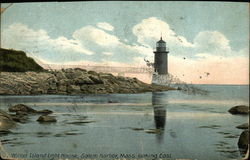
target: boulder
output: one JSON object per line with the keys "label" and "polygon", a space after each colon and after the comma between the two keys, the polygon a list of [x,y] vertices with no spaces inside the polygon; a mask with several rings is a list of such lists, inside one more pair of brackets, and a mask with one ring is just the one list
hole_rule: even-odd
{"label": "boulder", "polygon": [[65,79],[66,79],[66,77],[63,71],[58,71],[54,73],[54,74],[58,80]]}
{"label": "boulder", "polygon": [[13,121],[21,123],[23,123],[27,122],[28,118],[26,115],[22,115],[18,114],[20,115],[11,115],[11,116],[13,120]]}
{"label": "boulder", "polygon": [[236,126],[236,128],[241,129],[249,129],[249,124],[247,123],[243,123],[245,124],[242,124],[238,126]]}
{"label": "boulder", "polygon": [[126,81],[127,79],[125,77],[121,76],[117,76],[117,79],[120,81]]}
{"label": "boulder", "polygon": [[[48,84],[56,84],[58,82],[57,78],[53,75],[51,73],[50,77],[47,78],[46,81]],[[45,78],[45,77],[44,76],[44,78]]]}
{"label": "boulder", "polygon": [[82,77],[85,73],[79,70],[69,69],[71,68],[67,69],[63,72],[66,72],[64,73],[66,77],[66,78],[70,79],[74,79],[77,78]]}
{"label": "boulder", "polygon": [[244,105],[240,105],[238,106],[233,107],[227,111],[230,113],[233,114],[249,114],[249,107]]}
{"label": "boulder", "polygon": [[86,77],[80,77],[76,79],[75,80],[75,84],[77,85],[90,84],[94,84],[94,83],[89,77],[85,76]]}
{"label": "boulder", "polygon": [[58,93],[62,93],[67,91],[67,86],[65,85],[59,85],[58,88]]}
{"label": "boulder", "polygon": [[57,85],[60,86],[64,86],[72,84],[72,80],[70,79],[59,79]]}
{"label": "boulder", "polygon": [[27,113],[36,113],[37,111],[33,109],[32,108],[27,106],[23,104],[18,104],[16,105],[15,105],[9,108],[9,112],[18,112],[19,111]]}
{"label": "boulder", "polygon": [[70,85],[68,86],[67,87],[67,93],[81,93],[81,89],[80,86],[74,85]]}
{"label": "boulder", "polygon": [[53,113],[53,111],[46,109],[38,111],[30,107],[23,104],[18,104],[9,108],[9,112],[16,112],[17,117],[28,115],[29,113],[38,114],[49,114]]}
{"label": "boulder", "polygon": [[0,125],[1,123],[0,127],[0,131],[3,132],[5,132],[14,127],[16,126],[14,125],[16,125],[11,116],[12,115],[10,115],[4,111],[0,109]]}
{"label": "boulder", "polygon": [[13,121],[21,123],[23,123],[27,122],[28,118],[28,113],[26,112],[21,111],[17,111],[16,114],[10,114],[10,115],[13,120]]}
{"label": "boulder", "polygon": [[[43,88],[34,88],[36,87],[32,88],[30,91],[30,94],[36,95],[46,93],[47,89],[46,88],[46,92]],[[21,94],[22,96],[22,93]]]}
{"label": "boulder", "polygon": [[84,73],[87,73],[87,70],[82,68],[75,68],[74,70],[80,71]]}
{"label": "boulder", "polygon": [[41,116],[36,120],[39,122],[57,122],[57,121],[54,117],[50,116],[43,115]]}
{"label": "boulder", "polygon": [[238,147],[242,149],[247,150],[249,141],[249,130],[244,130],[241,134],[238,141]]}
{"label": "boulder", "polygon": [[82,92],[87,91],[89,87],[88,85],[81,85],[80,88]]}
{"label": "boulder", "polygon": [[23,115],[28,115],[27,112],[19,111],[18,112],[17,110],[16,115],[22,115],[25,116]]}
{"label": "boulder", "polygon": [[[48,82],[49,86],[47,90],[47,93],[50,94],[56,94],[57,92],[57,83],[49,83]],[[41,87],[44,88],[46,87]]]}
{"label": "boulder", "polygon": [[93,84],[104,84],[103,80],[99,77],[97,76],[92,75],[88,77],[95,83]]}
{"label": "boulder", "polygon": [[54,113],[53,112],[53,111],[46,109],[38,111],[35,113],[41,114],[45,114],[46,115]]}
{"label": "boulder", "polygon": [[86,73],[93,75],[98,75],[98,73],[94,71],[89,71]]}
{"label": "boulder", "polygon": [[4,111],[0,109],[0,116],[3,118],[4,117],[8,119],[11,119],[11,115]]}

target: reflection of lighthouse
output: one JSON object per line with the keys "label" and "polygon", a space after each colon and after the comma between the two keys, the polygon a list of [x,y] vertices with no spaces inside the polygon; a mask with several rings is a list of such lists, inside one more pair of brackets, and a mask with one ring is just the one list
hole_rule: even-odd
{"label": "reflection of lighthouse", "polygon": [[166,104],[164,103],[164,99],[161,94],[163,93],[152,93],[152,103],[154,110],[154,116],[155,128],[159,130],[160,130],[159,134],[157,134],[157,139],[161,142],[163,138],[166,120]]}
{"label": "reflection of lighthouse", "polygon": [[167,47],[166,46],[166,42],[162,40],[162,36],[161,38],[156,44],[156,51],[154,51],[154,73],[152,79],[152,83],[155,84],[166,84],[168,72],[168,55],[169,51]]}

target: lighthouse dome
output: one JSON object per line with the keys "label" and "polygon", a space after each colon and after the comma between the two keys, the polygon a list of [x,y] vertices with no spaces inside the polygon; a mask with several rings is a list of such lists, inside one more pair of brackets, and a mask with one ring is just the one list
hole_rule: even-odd
{"label": "lighthouse dome", "polygon": [[156,43],[156,47],[157,51],[165,51],[166,49],[166,42],[162,40],[162,38]]}
{"label": "lighthouse dome", "polygon": [[166,42],[162,40],[162,38],[156,43],[166,43]]}

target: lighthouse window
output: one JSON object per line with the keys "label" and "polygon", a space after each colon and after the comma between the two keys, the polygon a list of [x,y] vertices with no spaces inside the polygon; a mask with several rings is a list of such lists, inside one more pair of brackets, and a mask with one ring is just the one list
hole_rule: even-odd
{"label": "lighthouse window", "polygon": [[165,47],[165,43],[157,43],[157,47]]}

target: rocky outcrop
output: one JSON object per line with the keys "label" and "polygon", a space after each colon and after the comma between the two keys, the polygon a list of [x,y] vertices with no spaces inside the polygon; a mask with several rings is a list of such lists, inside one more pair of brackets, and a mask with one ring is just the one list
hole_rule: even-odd
{"label": "rocky outcrop", "polygon": [[36,120],[41,123],[46,122],[57,122],[57,121],[54,117],[50,116],[46,116],[45,115],[41,116]]}
{"label": "rocky outcrop", "polygon": [[249,129],[249,124],[248,123],[244,123],[244,124],[236,126],[236,128],[241,129]]}
{"label": "rocky outcrop", "polygon": [[227,111],[230,113],[233,114],[249,114],[249,106],[241,105],[233,107]]}
{"label": "rocky outcrop", "polygon": [[27,122],[28,119],[27,114],[28,111],[31,111],[32,108],[20,104],[9,108],[14,109],[18,108],[16,107],[18,106],[23,109],[26,109],[27,112],[23,112],[17,109],[15,112],[17,113],[15,114],[10,114],[2,110],[0,110],[0,134],[6,133],[4,134],[7,134],[11,132],[8,130],[16,126],[16,122],[23,123]]}
{"label": "rocky outcrop", "polygon": [[12,128],[16,125],[14,121],[10,115],[4,111],[0,109],[0,125],[1,123],[0,128],[0,134],[2,133],[6,133],[10,131],[8,130]]}
{"label": "rocky outcrop", "polygon": [[9,107],[9,112],[14,112],[17,114],[9,114],[13,121],[14,120],[16,122],[23,123],[27,122],[29,118],[28,117],[29,114],[39,114],[46,115],[54,113],[50,110],[46,109],[38,111],[26,105],[22,104],[19,104]]}
{"label": "rocky outcrop", "polygon": [[9,112],[18,112],[20,114],[34,113],[37,111],[33,109],[32,108],[27,106],[23,104],[18,104],[10,107],[9,108]]}
{"label": "rocky outcrop", "polygon": [[28,116],[23,114],[19,114],[13,115],[11,114],[12,119],[16,122],[22,123],[26,123],[28,120]]}
{"label": "rocky outcrop", "polygon": [[130,78],[118,76],[113,76],[112,74],[102,73],[97,73],[93,71],[88,71],[81,69],[75,68],[77,69],[65,69],[56,71],[38,72],[0,72],[0,95],[25,95],[48,94],[95,94],[118,93],[138,93],[143,92],[162,91],[166,91],[172,88],[164,86],[159,86],[147,84],[140,81],[136,78]]}
{"label": "rocky outcrop", "polygon": [[22,104],[19,104],[9,107],[9,112],[16,112],[16,115],[23,116],[29,114],[45,114],[45,115],[53,113],[51,110],[46,109],[38,111],[26,105]]}
{"label": "rocky outcrop", "polygon": [[245,150],[245,152],[248,148],[249,138],[249,130],[244,130],[241,134],[239,139],[238,142],[238,147]]}

